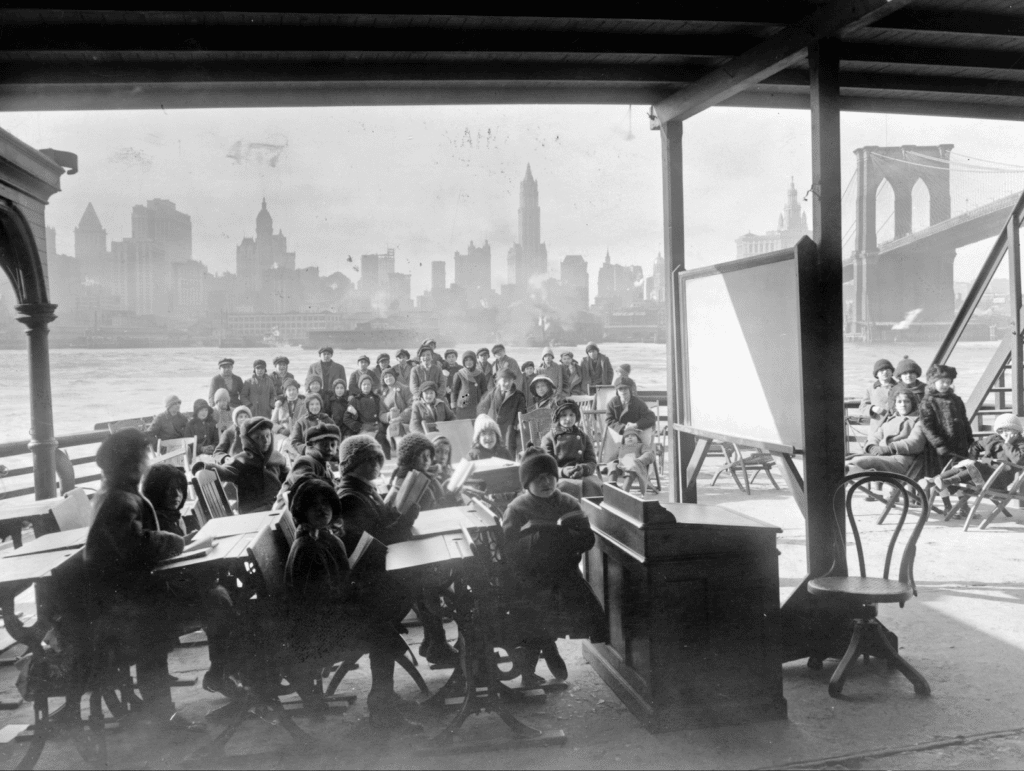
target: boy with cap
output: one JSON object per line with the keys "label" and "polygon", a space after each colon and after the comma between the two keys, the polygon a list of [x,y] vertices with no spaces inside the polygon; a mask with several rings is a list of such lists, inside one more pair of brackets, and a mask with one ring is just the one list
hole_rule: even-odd
{"label": "boy with cap", "polygon": [[338,426],[324,422],[310,428],[305,437],[305,454],[296,459],[281,489],[294,493],[302,483],[309,479],[320,479],[333,485],[334,481],[328,465],[336,459],[342,436]]}
{"label": "boy with cap", "polygon": [[492,365],[489,361],[490,355],[490,350],[486,347],[482,347],[476,353],[479,370],[483,373],[485,380],[484,392],[488,391],[494,387],[494,369]]}
{"label": "boy with cap", "polygon": [[577,500],[557,489],[558,467],[555,457],[537,448],[529,448],[524,455],[518,472],[525,491],[511,502],[505,511],[502,522],[506,554],[532,603],[540,612],[539,628],[523,629],[523,647],[516,652],[523,672],[523,687],[535,686],[544,682],[533,673],[539,656],[543,655],[552,674],[559,680],[567,679],[567,670],[555,644],[556,637],[588,638],[597,643],[608,639],[603,609],[579,570],[580,557],[594,546],[595,538],[586,515],[581,511]]}
{"label": "boy with cap", "polygon": [[939,462],[944,465],[951,459],[961,460],[967,457],[974,438],[963,400],[953,392],[952,384],[957,375],[957,370],[949,365],[934,364],[929,369],[927,375],[928,385],[925,396],[920,405],[920,421],[926,437],[939,456]]}
{"label": "boy with cap", "polygon": [[148,433],[156,440],[167,440],[186,437],[188,419],[180,413],[181,400],[174,394],[165,399],[165,411],[156,416],[148,429]]}
{"label": "boy with cap", "polygon": [[527,410],[535,409],[532,405],[532,397],[530,388],[533,380],[536,376],[535,363],[530,360],[526,360],[522,366],[522,380],[521,389],[526,397],[527,401]]}
{"label": "boy with cap", "polygon": [[868,387],[859,409],[861,416],[870,421],[871,428],[874,429],[884,421],[888,414],[889,391],[897,384],[893,377],[894,368],[890,361],[883,358],[876,362],[873,369],[873,375],[876,379]]}
{"label": "boy with cap", "polygon": [[446,349],[444,356],[444,362],[442,365],[442,372],[445,379],[443,383],[437,383],[439,389],[443,388],[442,398],[446,401],[450,400],[455,378],[461,366],[459,363],[458,352],[454,349]]}
{"label": "boy with cap", "polygon": [[370,363],[370,359],[368,355],[362,354],[357,360],[357,370],[352,373],[348,381],[348,390],[349,394],[359,394],[359,384],[364,376],[370,377],[372,382],[372,391],[376,393],[380,392],[380,382],[377,373],[369,367]]}
{"label": "boy with cap", "polygon": [[440,422],[455,420],[456,418],[454,413],[445,401],[437,397],[438,388],[434,383],[427,381],[420,386],[420,398],[413,403],[411,411],[410,426],[410,432],[424,434],[437,431],[436,424]]}
{"label": "boy with cap", "polygon": [[453,380],[450,405],[455,414],[457,419],[475,419],[478,405],[487,388],[487,377],[477,364],[477,355],[472,351],[466,351],[462,358],[463,367],[457,371]]}
{"label": "boy with cap", "polygon": [[274,384],[276,393],[278,397],[284,396],[285,387],[287,382],[294,379],[288,369],[290,362],[289,358],[283,355],[279,355],[273,359],[273,364],[276,370],[269,374]]}
{"label": "boy with cap", "polygon": [[314,376],[319,377],[322,389],[330,386],[336,379],[340,378],[344,381],[348,382],[345,369],[342,365],[333,361],[334,348],[330,346],[323,346],[318,350],[319,360],[310,365],[306,378],[307,389],[310,379]]}
{"label": "boy with cap", "polygon": [[563,378],[564,374],[562,366],[555,362],[555,356],[551,346],[546,346],[542,352],[540,366],[537,368],[536,377],[546,377],[552,384],[554,398],[560,400],[567,397],[563,384]]}
{"label": "boy with cap", "polygon": [[636,383],[630,378],[623,377],[616,388],[616,395],[609,400],[606,411],[606,424],[614,431],[621,434],[628,428],[633,427],[645,430],[654,427],[657,421],[656,417],[644,401],[638,398],[636,394]]}
{"label": "boy with cap", "polygon": [[378,355],[375,366],[373,370],[376,374],[378,385],[379,383],[382,390],[383,386],[383,371],[391,367],[389,354],[383,352]]}
{"label": "boy with cap", "polygon": [[393,368],[396,374],[396,378],[398,382],[407,387],[409,386],[411,370],[413,366],[410,362],[411,356],[408,350],[404,349],[399,349],[396,353],[396,363]]}
{"label": "boy with cap", "polygon": [[493,372],[496,373],[503,369],[509,369],[513,374],[516,386],[520,392],[524,392],[524,387],[522,374],[522,370],[516,360],[506,354],[505,345],[498,343],[492,347],[491,351],[495,357],[492,363]]}
{"label": "boy with cap", "polygon": [[508,451],[511,457],[515,458],[519,449],[519,415],[526,412],[526,402],[525,395],[515,387],[516,374],[511,368],[503,368],[496,373],[496,386],[481,400],[478,410],[481,414],[486,414],[496,422],[501,433],[501,442]]}
{"label": "boy with cap", "polygon": [[614,377],[614,373],[609,358],[601,353],[595,342],[589,342],[585,348],[586,355],[580,367],[583,393],[588,395],[596,386],[611,385]]}
{"label": "boy with cap", "polygon": [[253,366],[253,376],[244,383],[241,394],[241,402],[249,407],[254,416],[270,418],[272,414],[273,406],[277,396],[277,391],[273,381],[266,373],[266,362],[262,359],[255,359]]}
{"label": "boy with cap", "polygon": [[283,456],[273,450],[273,426],[270,420],[264,417],[254,417],[242,423],[241,436],[242,451],[220,465],[196,463],[201,468],[212,468],[223,482],[234,482],[238,491],[238,508],[239,514],[270,510],[287,475],[287,463]]}
{"label": "boy with cap", "polygon": [[243,386],[243,380],[238,376],[233,374],[234,359],[224,358],[219,361],[220,373],[212,378],[209,389],[208,400],[211,404],[216,402],[215,396],[217,391],[222,388],[226,389],[229,394],[229,406],[233,409],[241,404],[241,394]]}
{"label": "boy with cap", "polygon": [[566,398],[576,395],[583,395],[584,391],[582,383],[582,376],[580,366],[575,360],[572,352],[566,351],[561,354],[561,362],[563,373],[563,396]]}
{"label": "boy with cap", "polygon": [[435,361],[435,354],[429,346],[423,345],[419,350],[417,355],[421,363],[413,368],[410,374],[410,389],[414,398],[419,399],[422,384],[429,382],[433,383],[436,389],[438,383],[444,382],[444,375],[440,366]]}

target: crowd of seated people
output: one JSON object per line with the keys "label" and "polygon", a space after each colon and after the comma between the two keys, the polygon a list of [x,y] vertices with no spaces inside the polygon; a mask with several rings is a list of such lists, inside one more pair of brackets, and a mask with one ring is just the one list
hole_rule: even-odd
{"label": "crowd of seated people", "polygon": [[[202,686],[233,698],[250,686],[252,654],[238,639],[239,615],[226,588],[215,582],[182,594],[152,571],[162,559],[177,555],[193,537],[181,515],[187,494],[186,471],[169,465],[149,465],[155,441],[195,437],[197,455],[191,472],[208,469],[237,489],[237,513],[287,510],[297,527],[284,574],[289,599],[288,630],[295,654],[296,691],[314,712],[325,707],[315,683],[325,656],[349,643],[369,651],[372,685],[367,704],[371,725],[386,731],[416,731],[392,685],[395,659],[405,650],[403,618],[414,609],[424,628],[419,654],[436,669],[457,667],[460,655],[446,637],[441,598],[446,588],[440,579],[409,587],[372,562],[353,577],[349,559],[364,533],[388,545],[409,539],[420,512],[463,503],[446,485],[458,460],[437,425],[451,420],[475,420],[469,459],[518,459],[522,492],[507,506],[501,527],[523,596],[542,613],[513,652],[527,687],[544,681],[534,671],[542,657],[555,679],[568,677],[555,640],[566,635],[604,641],[607,635],[599,605],[577,570],[582,554],[595,543],[578,498],[599,492],[601,479],[592,439],[581,427],[577,397],[600,386],[615,387],[603,423],[614,432],[629,433],[651,429],[657,419],[638,395],[627,364],[616,372],[596,344],[588,344],[582,363],[566,350],[558,363],[550,347],[542,351],[540,367],[511,358],[501,344],[475,351],[437,353],[435,341],[426,340],[413,357],[404,349],[377,357],[375,367],[362,355],[350,377],[327,345],[298,381],[286,356],[275,357],[273,373],[260,358],[246,381],[234,374],[234,360],[222,358],[205,399],[195,399],[192,415],[182,414],[180,398],[171,395],[146,432],[126,428],[106,439],[97,458],[105,479],[85,552],[87,569],[105,608],[125,617],[145,650],[138,660],[138,684],[152,721],[172,729],[202,730],[175,711],[168,684],[167,655],[187,617],[208,631],[210,664]],[[520,446],[519,416],[543,408],[552,409],[553,420],[537,446]],[[407,474],[426,474],[430,484],[417,503],[400,512],[395,503]],[[389,480],[381,480],[382,467],[393,456],[398,460]]]}

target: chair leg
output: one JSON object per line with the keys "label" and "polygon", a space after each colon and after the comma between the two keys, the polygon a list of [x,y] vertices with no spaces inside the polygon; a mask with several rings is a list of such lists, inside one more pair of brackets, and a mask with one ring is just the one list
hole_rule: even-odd
{"label": "chair leg", "polygon": [[[965,533],[968,530],[971,523],[983,500],[983,496],[978,495],[973,506],[968,510],[963,529]],[[955,510],[960,508],[959,502]]]}
{"label": "chair leg", "polygon": [[835,698],[840,696],[846,680],[848,667],[858,656],[862,638],[864,633],[865,622],[860,619],[855,619],[853,632],[846,651],[830,680],[828,688],[829,695]]}
{"label": "chair leg", "polygon": [[416,684],[421,693],[430,696],[430,691],[421,674],[411,658],[404,654],[395,658],[395,661],[406,671]]}
{"label": "chair leg", "polygon": [[886,502],[885,508],[875,524],[883,524],[887,516],[888,516],[892,509],[898,496],[898,491],[894,489]]}
{"label": "chair leg", "polygon": [[1006,507],[1009,503],[1009,499],[999,501],[994,501],[996,505],[992,512],[984,519],[978,529],[985,530],[993,522],[1001,511],[1007,518],[1012,516],[1006,511]]}
{"label": "chair leg", "polygon": [[888,639],[877,621],[871,620],[868,624],[869,631],[881,644],[886,654],[888,663],[902,673],[913,684],[916,695],[927,696],[931,694],[930,686],[926,679],[897,652]]}
{"label": "chair leg", "polygon": [[765,467],[764,470],[767,476],[774,488],[774,489],[779,490],[781,489],[779,485],[772,474],[770,468]]}

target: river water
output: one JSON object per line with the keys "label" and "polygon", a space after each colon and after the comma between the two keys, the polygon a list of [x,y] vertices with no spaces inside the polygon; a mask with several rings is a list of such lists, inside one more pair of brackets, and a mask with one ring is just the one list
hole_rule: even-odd
{"label": "river water", "polygon": [[[126,349],[62,349],[50,351],[55,429],[58,435],[90,430],[99,422],[161,412],[166,395],[175,394],[183,400],[183,408],[188,411],[196,398],[207,398],[210,378],[217,373],[217,361],[225,355],[236,359],[235,373],[244,378],[248,376],[253,358],[270,360],[282,353],[292,360],[291,371],[301,380],[309,364],[316,360],[315,352],[288,347],[245,349],[197,348]],[[6,364],[0,382],[0,401],[5,407],[0,426],[0,442],[29,438],[29,397],[27,352],[23,351],[2,351]],[[934,353],[935,344],[847,344],[844,356],[845,395],[860,397],[871,377],[872,363],[884,356],[894,362],[908,354],[926,368]],[[666,388],[666,350],[663,344],[606,343],[600,346],[614,364],[630,362],[633,376],[641,389],[662,390]],[[961,343],[951,362],[961,372],[956,384],[959,394],[967,396],[987,364],[997,343]],[[350,373],[359,354],[365,353],[375,360],[378,351],[336,350],[335,357]],[[521,363],[527,359],[539,362],[539,349],[510,347],[508,353]],[[481,347],[484,343],[461,343],[455,346],[460,352]],[[728,377],[729,351],[723,351],[723,377]],[[584,356],[582,347],[575,350],[578,361]]]}

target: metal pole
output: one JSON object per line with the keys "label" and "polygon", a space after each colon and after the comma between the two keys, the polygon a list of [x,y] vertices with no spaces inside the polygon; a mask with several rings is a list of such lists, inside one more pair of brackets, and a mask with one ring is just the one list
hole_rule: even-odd
{"label": "metal pole", "polygon": [[1006,258],[1008,262],[1012,308],[1013,344],[1011,349],[1012,399],[1014,414],[1019,416],[1024,414],[1024,341],[1022,337],[1021,319],[1022,289],[1020,253],[1019,222],[1014,212],[1007,223],[1007,254]]}
{"label": "metal pole", "polygon": [[35,495],[37,500],[53,497],[57,494],[56,481],[55,452],[57,445],[54,433],[48,340],[49,324],[56,319],[55,312],[57,305],[46,303],[16,305],[16,311],[20,314],[17,320],[26,325],[29,344],[29,375],[31,422],[29,448],[33,455],[33,466]]}

